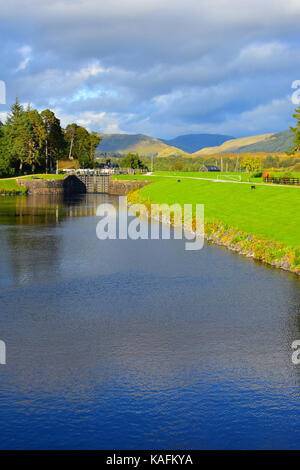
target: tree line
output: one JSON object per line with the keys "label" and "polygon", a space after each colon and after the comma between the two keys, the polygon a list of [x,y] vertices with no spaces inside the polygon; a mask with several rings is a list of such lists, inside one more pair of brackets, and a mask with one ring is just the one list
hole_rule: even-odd
{"label": "tree line", "polygon": [[0,120],[0,177],[21,175],[25,173],[46,172],[51,172],[55,170],[57,160],[69,158],[78,160],[80,168],[93,168],[95,164],[95,151],[102,138],[95,132],[90,132],[82,126],[73,123],[68,125],[65,129],[61,127],[60,121],[51,110],[47,109],[40,112],[35,109],[31,109],[30,105],[25,109],[16,98],[4,125]]}

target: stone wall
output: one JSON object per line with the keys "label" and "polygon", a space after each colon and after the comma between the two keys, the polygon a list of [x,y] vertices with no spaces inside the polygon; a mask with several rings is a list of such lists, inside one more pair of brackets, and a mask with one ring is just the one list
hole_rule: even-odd
{"label": "stone wall", "polygon": [[70,194],[68,195],[90,192],[104,193],[118,196],[125,195],[130,191],[134,189],[139,189],[151,183],[150,181],[137,181],[111,180],[111,177],[107,185],[100,184],[95,184],[93,175],[90,177],[93,183],[93,190],[92,190],[80,179],[74,175],[70,175],[62,179],[55,179],[51,180],[37,179],[28,180],[22,179],[18,179],[18,182],[21,186],[26,187],[28,194]]}
{"label": "stone wall", "polygon": [[130,191],[135,189],[137,190],[149,184],[151,184],[151,181],[137,181],[127,180],[129,181],[121,180],[110,180],[108,188],[108,194],[115,195],[119,195],[119,196],[128,194]]}
{"label": "stone wall", "polygon": [[65,180],[53,180],[31,179],[33,180],[18,179],[17,181],[20,186],[26,187],[28,194],[58,194],[60,195],[64,193],[64,189],[63,182]]}

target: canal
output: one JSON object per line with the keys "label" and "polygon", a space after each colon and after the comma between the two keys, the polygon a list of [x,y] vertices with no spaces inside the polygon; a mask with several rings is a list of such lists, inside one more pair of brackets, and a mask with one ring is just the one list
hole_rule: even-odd
{"label": "canal", "polygon": [[0,366],[0,447],[8,449],[173,449],[300,448],[300,367],[292,363],[291,343],[300,338],[300,281],[297,276],[250,261],[219,247],[207,245],[201,251],[184,251],[184,240],[99,240],[96,236],[96,206],[102,202],[118,203],[118,198],[106,195],[83,195],[75,199],[35,196],[0,197],[0,339],[6,342],[8,364]]}

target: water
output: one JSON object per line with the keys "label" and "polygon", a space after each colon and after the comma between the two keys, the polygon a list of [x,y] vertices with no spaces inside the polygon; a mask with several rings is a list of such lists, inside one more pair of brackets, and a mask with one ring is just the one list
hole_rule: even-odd
{"label": "water", "polygon": [[98,218],[93,215],[97,204],[104,201],[117,204],[117,197],[87,195],[72,201],[38,197],[10,197],[0,199],[0,309],[0,337],[7,344],[7,366],[0,366],[0,447],[8,449],[196,449],[275,448],[292,449],[300,447],[300,367],[291,363],[291,341],[300,338],[300,298],[299,279],[295,276],[245,259],[222,248],[208,245],[202,251],[185,251],[182,240],[139,241],[121,240],[99,241],[94,234]]}

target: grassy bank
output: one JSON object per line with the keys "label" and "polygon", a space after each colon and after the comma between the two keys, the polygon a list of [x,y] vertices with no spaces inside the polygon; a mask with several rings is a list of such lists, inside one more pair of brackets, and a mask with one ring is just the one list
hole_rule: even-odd
{"label": "grassy bank", "polygon": [[8,180],[0,180],[0,194],[7,194],[11,195],[18,194],[25,194],[27,190],[23,188],[17,183],[16,179],[10,179]]}
{"label": "grassy bank", "polygon": [[143,188],[139,193],[143,198],[148,199],[155,203],[160,203],[164,202],[168,204],[178,203],[182,204],[189,203],[195,204],[200,203],[205,205],[205,214],[207,219],[216,220],[241,230],[292,246],[296,247],[300,245],[300,189],[296,188],[265,186],[260,186],[253,190],[247,185],[231,183],[217,183],[201,180],[183,180],[179,183],[175,180],[166,178]]}
{"label": "grassy bank", "polygon": [[[11,178],[7,179],[0,179],[0,194],[5,195],[25,194],[26,192],[26,188],[22,187],[18,184],[18,178]],[[45,174],[39,174],[35,175],[30,175],[23,177],[19,177],[22,179],[57,179],[61,179],[65,177],[65,175]]]}
{"label": "grassy bank", "polygon": [[63,174],[37,174],[33,175],[30,175],[22,178],[25,179],[42,179],[49,180],[58,179],[62,179],[67,175]]}
{"label": "grassy bank", "polygon": [[298,272],[300,268],[300,188],[264,186],[259,186],[253,191],[249,185],[230,183],[219,183],[203,180],[183,179],[179,182],[172,178],[160,178],[152,177],[154,183],[129,196],[132,200],[150,203],[166,203],[170,205],[175,203],[186,204],[205,204],[205,229],[207,238],[216,243],[223,244],[247,256],[262,260],[279,267]]}

